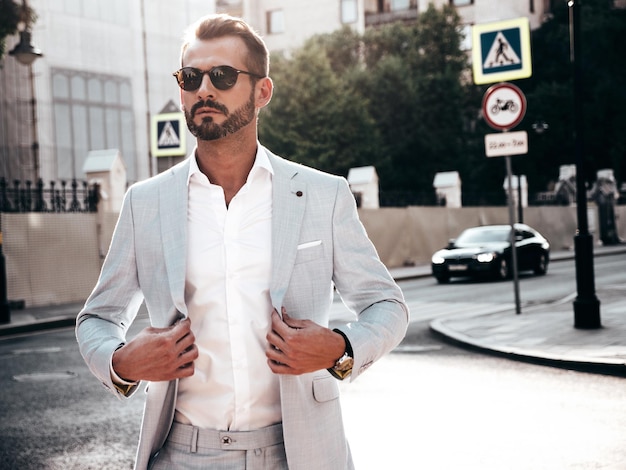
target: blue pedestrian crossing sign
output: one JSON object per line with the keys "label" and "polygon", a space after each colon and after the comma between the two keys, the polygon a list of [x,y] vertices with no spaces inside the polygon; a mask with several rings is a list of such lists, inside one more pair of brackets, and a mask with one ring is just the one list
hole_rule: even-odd
{"label": "blue pedestrian crossing sign", "polygon": [[173,156],[180,156],[186,154],[185,123],[185,119],[182,112],[175,112],[173,113],[165,113],[153,116],[151,126],[151,145],[152,155],[156,157]]}
{"label": "blue pedestrian crossing sign", "polygon": [[491,23],[477,24],[472,27],[472,55],[474,84],[485,84],[527,78],[532,75],[532,69],[530,43],[530,28],[528,18],[523,17],[515,19]]}

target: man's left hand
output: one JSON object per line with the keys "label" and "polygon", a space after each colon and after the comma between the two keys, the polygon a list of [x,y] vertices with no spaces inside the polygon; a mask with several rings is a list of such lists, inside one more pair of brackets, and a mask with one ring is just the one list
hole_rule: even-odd
{"label": "man's left hand", "polygon": [[345,350],[345,341],[341,335],[328,328],[323,327],[309,320],[300,320],[291,318],[283,307],[281,317],[275,309],[272,314],[272,327],[267,336],[269,346],[266,352],[270,369],[275,373],[282,374],[298,375],[333,367],[336,360],[342,356]]}

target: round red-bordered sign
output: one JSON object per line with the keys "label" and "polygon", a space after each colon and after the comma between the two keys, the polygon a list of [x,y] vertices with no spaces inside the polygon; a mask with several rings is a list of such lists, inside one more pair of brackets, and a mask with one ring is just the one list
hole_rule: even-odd
{"label": "round red-bordered sign", "polygon": [[482,113],[485,120],[489,126],[495,129],[503,131],[507,131],[517,126],[522,120],[525,114],[527,105],[525,96],[521,90],[516,86],[510,83],[500,83],[490,87],[485,93],[482,104]]}

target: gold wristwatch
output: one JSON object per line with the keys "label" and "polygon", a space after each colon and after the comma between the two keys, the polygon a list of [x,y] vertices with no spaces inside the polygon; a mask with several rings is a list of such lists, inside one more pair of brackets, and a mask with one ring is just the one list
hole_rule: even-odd
{"label": "gold wristwatch", "polygon": [[346,348],[344,354],[337,360],[332,368],[327,369],[332,376],[340,380],[344,380],[345,378],[349,377],[352,372],[353,367],[354,363],[353,354],[352,348],[349,341],[343,332],[337,329],[332,330],[336,332],[343,337],[346,344]]}

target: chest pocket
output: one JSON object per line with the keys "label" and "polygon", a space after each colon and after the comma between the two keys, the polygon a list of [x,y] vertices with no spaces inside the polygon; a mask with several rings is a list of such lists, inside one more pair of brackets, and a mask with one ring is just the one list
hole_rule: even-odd
{"label": "chest pocket", "polygon": [[298,245],[296,257],[295,264],[305,263],[324,257],[324,246],[321,239],[315,241],[309,242]]}

